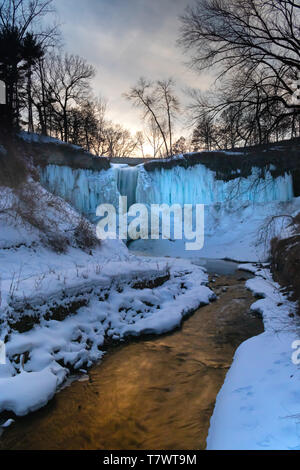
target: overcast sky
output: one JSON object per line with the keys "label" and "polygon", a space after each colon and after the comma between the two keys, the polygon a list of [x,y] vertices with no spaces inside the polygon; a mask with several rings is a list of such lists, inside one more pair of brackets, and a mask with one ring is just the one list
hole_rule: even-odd
{"label": "overcast sky", "polygon": [[208,88],[209,77],[200,76],[188,69],[185,63],[187,59],[180,48],[175,44],[178,38],[180,22],[178,17],[184,12],[186,5],[193,4],[193,0],[55,0],[62,28],[65,48],[68,52],[77,54],[83,57],[97,68],[97,76],[94,82],[95,95],[100,94],[108,100],[109,117],[134,132],[142,128],[139,111],[133,108],[122,96],[137,80],[141,76],[155,80],[172,76],[176,81],[180,97],[185,100],[182,90],[186,87]]}

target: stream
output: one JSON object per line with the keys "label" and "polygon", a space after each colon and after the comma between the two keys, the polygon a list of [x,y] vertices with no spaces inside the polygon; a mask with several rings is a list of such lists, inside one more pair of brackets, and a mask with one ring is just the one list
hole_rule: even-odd
{"label": "stream", "polygon": [[252,294],[245,287],[245,280],[252,275],[236,270],[236,263],[208,261],[204,265],[211,274],[209,286],[214,290],[218,297],[216,301],[198,310],[182,323],[182,328],[162,336],[152,336],[132,340],[110,348],[102,361],[89,370],[88,375],[66,387],[44,408],[19,420],[4,432],[0,440],[0,449],[103,449],[108,450],[127,449],[141,449],[190,450],[205,449],[207,433],[217,394],[223,383],[236,349],[241,342],[264,331],[262,321],[249,313],[249,307],[254,301]]}

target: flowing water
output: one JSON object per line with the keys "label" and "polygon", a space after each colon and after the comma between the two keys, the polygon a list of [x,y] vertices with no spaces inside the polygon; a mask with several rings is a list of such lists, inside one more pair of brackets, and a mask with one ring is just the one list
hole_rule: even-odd
{"label": "flowing water", "polygon": [[249,314],[249,308],[254,299],[244,285],[247,274],[229,269],[230,274],[224,274],[211,280],[210,285],[219,297],[216,301],[200,309],[185,321],[181,328],[170,334],[158,337],[148,337],[132,341],[110,349],[101,363],[91,368],[87,380],[73,382],[70,386],[65,388],[42,410],[20,419],[5,432],[0,440],[0,449],[144,449],[204,449],[211,416],[217,394],[223,382],[237,346],[246,339],[263,331],[262,322]]}

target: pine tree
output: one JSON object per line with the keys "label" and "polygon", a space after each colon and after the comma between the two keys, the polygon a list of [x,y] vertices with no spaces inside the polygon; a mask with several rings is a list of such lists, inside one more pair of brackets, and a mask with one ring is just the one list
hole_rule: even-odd
{"label": "pine tree", "polygon": [[18,126],[20,114],[21,102],[21,94],[20,92],[26,81],[26,87],[25,98],[28,109],[30,131],[33,130],[32,108],[31,85],[32,67],[43,55],[43,50],[41,45],[32,33],[27,33],[23,39],[18,27],[7,27],[0,30],[0,78],[6,85],[6,121],[7,127]]}

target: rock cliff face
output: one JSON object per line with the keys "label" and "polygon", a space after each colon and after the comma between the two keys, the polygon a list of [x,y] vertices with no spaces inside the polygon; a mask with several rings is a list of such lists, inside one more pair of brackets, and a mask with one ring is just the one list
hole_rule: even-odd
{"label": "rock cliff face", "polygon": [[188,168],[200,164],[215,172],[216,178],[225,181],[242,177],[246,178],[251,175],[253,168],[258,168],[262,177],[269,171],[274,178],[289,172],[293,175],[294,185],[294,190],[297,196],[300,195],[300,138],[279,142],[275,144],[261,145],[226,151],[201,152],[183,155],[179,158],[173,158],[172,160],[156,161],[147,162],[144,167],[149,173],[158,169],[170,169],[176,167],[181,167]]}
{"label": "rock cliff face", "polygon": [[37,166],[43,167],[50,165],[67,166],[74,169],[86,169],[96,171],[106,170],[110,168],[110,163],[108,158],[96,156],[86,151],[82,148],[74,145],[68,144],[56,139],[50,137],[42,136],[35,134],[29,134],[22,132],[16,137],[16,141],[22,144],[23,149],[26,154],[30,155],[33,160],[33,163]]}

